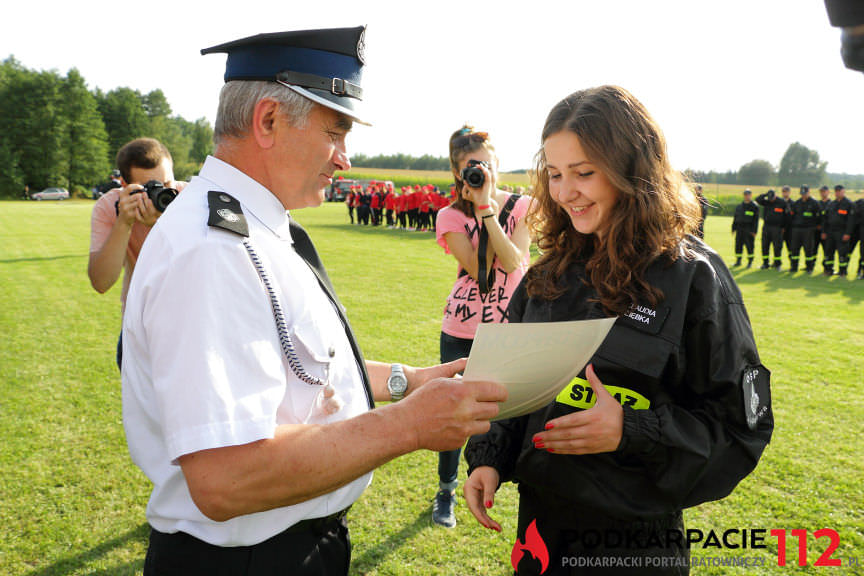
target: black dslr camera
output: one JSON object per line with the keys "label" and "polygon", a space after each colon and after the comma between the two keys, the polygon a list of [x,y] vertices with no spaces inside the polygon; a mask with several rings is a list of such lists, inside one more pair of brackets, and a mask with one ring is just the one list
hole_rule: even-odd
{"label": "black dslr camera", "polygon": [[[140,189],[133,190],[130,194],[145,193],[150,199],[156,209],[160,212],[164,212],[167,207],[174,199],[178,193],[176,189],[164,187],[162,182],[155,180],[150,180]],[[115,203],[115,212],[119,214],[119,201]]]}
{"label": "black dslr camera", "polygon": [[485,174],[479,166],[483,166],[489,169],[489,163],[472,159],[468,161],[467,166],[462,171],[460,177],[469,187],[476,188],[482,187],[485,181]]}
{"label": "black dslr camera", "polygon": [[178,193],[176,189],[164,187],[162,183],[156,180],[149,180],[144,186],[143,190],[136,190],[132,193],[147,193],[155,208],[160,212],[164,212],[168,205],[174,200]]}

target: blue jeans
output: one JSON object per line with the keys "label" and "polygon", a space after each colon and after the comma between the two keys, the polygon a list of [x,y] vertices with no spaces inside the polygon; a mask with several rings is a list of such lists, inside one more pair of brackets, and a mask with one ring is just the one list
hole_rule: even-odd
{"label": "blue jeans", "polygon": [[[440,355],[442,364],[448,362],[469,356],[473,340],[460,338],[455,337],[442,332],[440,338]],[[461,449],[439,452],[439,460],[438,469],[439,481],[442,487],[451,487],[455,488],[458,476],[458,468]]]}

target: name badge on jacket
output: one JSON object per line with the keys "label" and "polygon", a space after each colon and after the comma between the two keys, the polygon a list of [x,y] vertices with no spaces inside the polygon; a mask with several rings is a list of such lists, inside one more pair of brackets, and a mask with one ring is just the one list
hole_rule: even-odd
{"label": "name badge on jacket", "polygon": [[659,333],[663,325],[671,310],[671,308],[667,306],[654,309],[645,305],[633,304],[628,311],[619,317],[622,323],[641,331],[655,335]]}

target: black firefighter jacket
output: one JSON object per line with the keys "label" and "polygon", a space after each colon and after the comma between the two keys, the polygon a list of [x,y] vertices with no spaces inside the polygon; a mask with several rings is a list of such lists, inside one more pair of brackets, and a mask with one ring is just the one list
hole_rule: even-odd
{"label": "black firefighter jacket", "polygon": [[[760,361],[741,294],[720,256],[699,240],[689,236],[680,249],[691,252],[672,263],[656,262],[647,269],[645,278],[666,295],[656,306],[636,301],[627,314],[619,317],[591,362],[604,385],[624,406],[623,438],[616,452],[580,456],[553,454],[535,448],[531,439],[553,418],[591,407],[591,388],[577,377],[551,404],[531,414],[493,423],[488,434],[472,437],[465,451],[470,471],[484,464],[498,469],[503,481],[513,480],[544,496],[544,501],[566,526],[568,514],[577,519],[591,513],[624,520],[658,518],[690,506],[725,497],[754,469],[773,432],[769,371]],[[597,294],[585,281],[584,263],[573,263],[562,279],[569,291],[554,301],[527,297],[523,282],[515,291],[509,309],[509,322],[550,322],[608,317],[599,305],[591,301]]]}
{"label": "black firefighter jacket", "polygon": [[823,218],[823,231],[832,232],[839,232],[850,235],[853,233],[855,221],[854,214],[854,204],[846,197],[840,200],[832,200],[827,206]]}
{"label": "black firefighter jacket", "polygon": [[755,235],[758,229],[759,217],[759,206],[754,202],[743,202],[736,206],[733,218],[732,231],[747,232]]}

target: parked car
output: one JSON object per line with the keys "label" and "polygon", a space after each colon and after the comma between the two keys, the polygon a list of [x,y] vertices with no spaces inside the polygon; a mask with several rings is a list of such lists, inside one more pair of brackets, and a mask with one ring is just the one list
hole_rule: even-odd
{"label": "parked car", "polygon": [[329,189],[326,194],[326,200],[330,202],[340,202],[344,201],[351,187],[360,183],[358,180],[340,178],[333,181]]}
{"label": "parked car", "polygon": [[31,199],[36,200],[64,200],[69,198],[69,193],[65,188],[55,187],[49,187],[42,191],[31,194]]}

